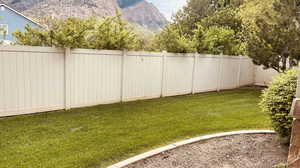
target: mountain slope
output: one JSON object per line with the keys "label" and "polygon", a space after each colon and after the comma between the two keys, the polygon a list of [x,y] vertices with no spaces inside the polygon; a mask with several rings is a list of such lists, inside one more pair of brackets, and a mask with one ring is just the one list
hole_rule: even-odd
{"label": "mountain slope", "polygon": [[16,7],[17,10],[19,10],[26,15],[33,17],[37,17],[50,16],[63,18],[71,16],[76,17],[84,18],[92,15],[105,16],[111,16],[115,14],[115,11],[118,6],[117,2],[114,0],[91,0],[87,1],[83,0],[13,0],[12,7]]}
{"label": "mountain slope", "polygon": [[154,4],[164,15],[167,19],[171,20],[171,16],[177,12],[178,12],[179,9],[183,8],[183,6],[185,6],[187,2],[187,0],[146,0],[149,2]]}
{"label": "mountain slope", "polygon": [[145,27],[151,28],[154,29],[158,29],[167,24],[167,20],[152,3],[149,3],[145,1],[142,1],[126,8],[123,8],[122,11],[124,18],[130,22],[136,23]]}
{"label": "mountain slope", "polygon": [[[144,0],[3,0],[6,4],[17,10],[30,17],[40,18],[45,16],[49,16],[62,18],[71,17],[69,16],[84,18],[91,16],[114,16],[116,13],[116,9],[122,12],[124,18],[128,20],[129,22],[139,24],[147,28],[156,29],[162,26],[167,23],[166,19],[159,11],[159,10],[150,3],[149,3]],[[121,4],[123,8],[120,7],[120,3],[124,2]]]}
{"label": "mountain slope", "polygon": [[120,8],[125,8],[133,5],[139,2],[144,1],[142,0],[117,0],[118,4],[119,4]]}

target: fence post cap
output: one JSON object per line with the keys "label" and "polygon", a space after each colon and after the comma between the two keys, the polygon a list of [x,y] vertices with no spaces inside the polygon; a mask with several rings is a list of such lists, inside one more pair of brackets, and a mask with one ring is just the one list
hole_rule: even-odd
{"label": "fence post cap", "polygon": [[128,50],[127,49],[123,49],[122,52],[123,56],[125,56],[127,54]]}
{"label": "fence post cap", "polygon": [[220,58],[224,58],[224,54],[222,52],[219,56]]}

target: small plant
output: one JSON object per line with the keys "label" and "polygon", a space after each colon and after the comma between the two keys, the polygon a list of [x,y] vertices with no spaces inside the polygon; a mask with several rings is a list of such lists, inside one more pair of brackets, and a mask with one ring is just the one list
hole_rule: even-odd
{"label": "small plant", "polygon": [[290,113],[292,102],[295,97],[297,85],[297,69],[292,69],[274,78],[270,85],[270,87],[264,90],[262,95],[262,99],[260,103],[260,107],[261,107],[263,111],[269,114],[271,119],[273,128],[278,134],[281,137],[288,143],[291,135],[291,131],[292,123],[293,119]]}
{"label": "small plant", "polygon": [[279,164],[272,167],[273,168],[288,168],[286,164],[281,163]]}

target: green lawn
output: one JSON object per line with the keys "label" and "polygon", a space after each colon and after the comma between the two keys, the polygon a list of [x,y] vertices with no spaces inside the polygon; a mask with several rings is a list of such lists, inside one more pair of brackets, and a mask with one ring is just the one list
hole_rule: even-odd
{"label": "green lawn", "polygon": [[102,105],[93,107],[76,109],[66,112],[62,111],[6,118],[0,119],[0,168],[102,168],[132,156],[160,146],[191,137],[212,133],[235,130],[248,129],[270,129],[268,117],[260,111],[257,105],[261,90],[249,88],[241,89],[216,93],[215,92],[142,101],[132,102],[120,104]]}

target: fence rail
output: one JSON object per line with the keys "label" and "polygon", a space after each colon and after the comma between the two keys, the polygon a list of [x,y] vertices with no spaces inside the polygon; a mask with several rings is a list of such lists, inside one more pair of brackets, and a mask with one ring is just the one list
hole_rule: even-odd
{"label": "fence rail", "polygon": [[[241,86],[248,85],[256,83],[256,75],[261,80],[265,79],[265,72],[253,65],[251,59],[241,56],[223,56],[196,54],[184,54],[143,52],[75,49],[62,49],[43,47],[11,46],[0,46],[0,116],[8,116],[55,110],[64,109],[125,101],[129,101],[162,97],[186,94],[237,88]],[[265,84],[265,81],[258,81]]]}

